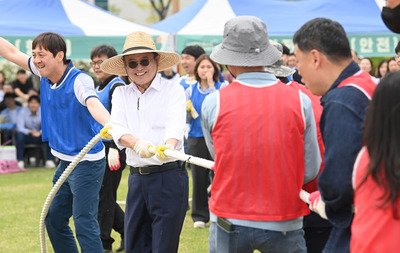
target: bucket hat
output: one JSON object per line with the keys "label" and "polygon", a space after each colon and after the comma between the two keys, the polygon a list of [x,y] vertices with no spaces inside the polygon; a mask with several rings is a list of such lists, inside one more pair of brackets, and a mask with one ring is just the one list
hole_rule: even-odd
{"label": "bucket hat", "polygon": [[[280,59],[278,61],[271,65],[265,67],[265,71],[266,71],[273,74],[278,77],[287,77],[292,75],[296,72],[295,69],[290,68],[285,66],[283,66],[283,61],[284,60]],[[270,39],[270,44],[274,46],[278,51],[283,52],[283,45],[278,42],[271,40]]]}
{"label": "bucket hat", "polygon": [[123,76],[127,76],[127,75],[123,59],[123,56],[128,55],[144,53],[157,53],[160,57],[158,67],[158,71],[162,71],[179,63],[180,61],[180,57],[177,53],[159,50],[157,50],[153,39],[151,35],[141,31],[131,32],[133,33],[128,34],[124,45],[122,54],[112,57],[106,60],[101,64],[100,68],[105,72],[110,74]]}
{"label": "bucket hat", "polygon": [[211,54],[211,59],[220,64],[235,66],[253,67],[256,66],[266,66],[271,65],[278,61],[281,57],[282,53],[278,51],[275,47],[270,44],[267,28],[264,22],[258,18],[253,16],[238,16],[227,21],[224,27],[223,39],[221,44],[217,45],[213,50]]}

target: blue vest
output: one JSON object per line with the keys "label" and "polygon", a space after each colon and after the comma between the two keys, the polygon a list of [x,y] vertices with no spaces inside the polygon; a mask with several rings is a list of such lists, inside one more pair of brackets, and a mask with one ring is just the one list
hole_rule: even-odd
{"label": "blue vest", "polygon": [[[76,77],[83,72],[72,67],[66,69],[69,72],[64,74],[62,83],[55,89],[51,89],[50,83],[47,78],[41,77],[40,95],[41,99],[42,135],[43,141],[49,141],[49,145],[53,150],[66,155],[77,155],[98,132],[95,132],[94,127],[96,122],[88,111],[87,107],[82,105],[76,98],[74,90],[74,85]],[[103,148],[102,142],[98,142],[94,146],[88,153],[93,154],[100,152]]]}
{"label": "blue vest", "polygon": [[[199,88],[199,83],[197,82],[191,87],[192,91],[191,92],[191,96],[190,96],[193,106],[199,115],[199,117],[195,119],[192,120],[190,124],[190,130],[188,134],[189,137],[204,137],[202,130],[201,123],[201,109],[203,102],[205,98],[208,94],[204,94],[200,93]],[[220,89],[222,83],[220,82],[214,82],[214,83],[216,90]]]}
{"label": "blue vest", "polygon": [[[119,83],[121,83],[125,85],[125,83],[121,78],[117,77],[115,77],[109,82],[103,90],[99,91],[99,85],[96,89],[96,92],[100,100],[100,101],[107,110],[107,111],[111,112],[110,103],[109,103],[111,98],[110,97],[110,91],[114,85],[114,84]],[[100,132],[100,131],[103,127],[100,123],[96,122],[94,123],[96,124],[95,129],[96,133]],[[107,140],[101,140],[104,142],[110,142]]]}

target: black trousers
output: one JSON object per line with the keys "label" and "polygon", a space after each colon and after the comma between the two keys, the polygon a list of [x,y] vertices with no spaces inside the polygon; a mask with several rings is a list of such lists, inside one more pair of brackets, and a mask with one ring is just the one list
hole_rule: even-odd
{"label": "black trousers", "polygon": [[[111,171],[108,165],[108,157],[107,159],[105,172],[99,196],[99,200],[98,219],[100,227],[100,237],[103,245],[103,249],[112,249],[112,244],[114,240],[111,236],[112,228],[116,231],[121,234],[121,238],[124,238],[124,212],[121,208],[116,202],[117,198],[117,190],[120,183],[122,172],[126,165],[126,159],[125,150],[119,150],[120,161],[121,167],[115,171]],[[106,158],[108,154],[110,146],[110,142],[103,142],[105,146]]]}
{"label": "black trousers", "polygon": [[[209,221],[208,194],[207,189],[211,182],[210,177],[211,172],[209,169],[192,164],[189,164],[192,174],[193,187],[192,190],[192,218],[194,222],[198,221],[202,221],[206,223]],[[195,138],[190,136],[188,139],[188,154],[205,159],[212,160],[211,156],[206,145],[204,137]]]}

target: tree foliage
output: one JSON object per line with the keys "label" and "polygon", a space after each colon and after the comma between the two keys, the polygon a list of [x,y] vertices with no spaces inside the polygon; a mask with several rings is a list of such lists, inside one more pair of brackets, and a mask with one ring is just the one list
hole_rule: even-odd
{"label": "tree foliage", "polygon": [[157,0],[159,1],[154,0],[150,0],[151,4],[153,8],[157,13],[159,17],[160,21],[166,18],[169,8],[170,5],[172,0],[167,0],[167,3],[164,3],[164,0]]}

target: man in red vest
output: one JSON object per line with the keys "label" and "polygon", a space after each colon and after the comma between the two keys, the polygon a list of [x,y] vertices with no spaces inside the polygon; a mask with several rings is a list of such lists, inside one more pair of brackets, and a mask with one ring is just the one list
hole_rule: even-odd
{"label": "man in red vest", "polygon": [[320,123],[320,129],[325,147],[324,159],[325,165],[323,170],[318,178],[318,191],[311,194],[312,201],[310,208],[329,220],[333,226],[328,240],[323,251],[324,253],[333,252],[350,252],[349,248],[351,232],[350,228],[353,217],[352,205],[353,201],[353,191],[351,182],[353,166],[356,156],[362,145],[362,133],[364,117],[369,102],[376,86],[369,74],[361,72],[359,66],[353,61],[349,41],[343,28],[338,22],[324,18],[317,18],[306,23],[296,32],[293,38],[298,64],[299,72],[305,85],[315,95],[321,96],[321,104],[323,108]]}
{"label": "man in red vest", "polygon": [[299,199],[299,193],[303,185],[316,177],[321,161],[317,140],[316,128],[310,99],[304,94],[282,83],[272,74],[265,71],[265,66],[271,65],[281,58],[281,54],[269,41],[266,26],[259,18],[241,15],[230,20],[225,25],[223,42],[214,48],[210,58],[220,64],[225,64],[236,80],[224,88],[206,97],[202,106],[202,125],[205,138],[211,154],[215,157],[214,176],[209,204],[211,220],[209,252],[251,252],[256,249],[262,252],[306,252],[305,242],[302,227],[303,216],[309,214],[308,206]]}

